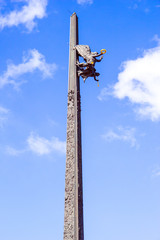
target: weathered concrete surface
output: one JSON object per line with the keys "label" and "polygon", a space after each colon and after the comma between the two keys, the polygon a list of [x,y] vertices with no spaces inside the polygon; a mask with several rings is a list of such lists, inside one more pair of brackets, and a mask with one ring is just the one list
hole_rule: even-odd
{"label": "weathered concrete surface", "polygon": [[66,162],[66,166],[65,187],[65,203],[64,224],[64,240],[71,240],[76,238],[74,238],[75,218],[75,122],[74,103],[75,105],[74,96],[74,91],[71,91],[68,95],[68,103],[67,124],[67,141]]}
{"label": "weathered concrete surface", "polygon": [[66,163],[65,186],[65,202],[64,225],[64,240],[84,240],[83,231],[83,204],[82,171],[82,164],[81,141],[81,120],[80,97],[80,93],[79,80],[77,72],[76,62],[78,58],[76,51],[72,49],[78,44],[78,20],[75,13],[71,16],[70,31],[70,50],[69,71],[68,94],[68,101],[67,124],[67,142]]}

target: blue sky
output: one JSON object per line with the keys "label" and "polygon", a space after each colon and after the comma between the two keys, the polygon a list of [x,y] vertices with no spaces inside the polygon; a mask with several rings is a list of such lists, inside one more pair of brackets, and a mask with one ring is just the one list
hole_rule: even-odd
{"label": "blue sky", "polygon": [[93,79],[87,79],[85,83],[81,80],[82,114],[83,179],[84,187],[84,217],[85,239],[117,240],[160,240],[160,159],[160,144],[159,140],[160,122],[160,0],[153,0],[76,0],[0,0],[0,93],[0,213],[0,239],[7,240],[63,240],[65,154],[67,103],[69,44],[69,27],[70,15],[75,11],[79,18],[79,43],[90,45],[92,51],[99,51],[104,48],[108,49],[101,63],[97,63],[96,68],[100,74],[100,88]]}

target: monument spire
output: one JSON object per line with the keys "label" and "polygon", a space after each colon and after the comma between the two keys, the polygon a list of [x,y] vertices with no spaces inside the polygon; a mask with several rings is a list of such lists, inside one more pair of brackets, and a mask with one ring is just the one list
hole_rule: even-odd
{"label": "monument spire", "polygon": [[68,100],[67,123],[67,143],[66,162],[65,185],[65,202],[64,225],[64,240],[84,240],[83,225],[83,199],[82,176],[82,163],[81,140],[81,120],[80,97],[80,89],[79,78],[76,64],[78,60],[78,54],[75,48],[76,45],[78,45],[78,19],[76,13],[73,13],[70,19],[70,42],[69,65],[69,70],[68,93]]}
{"label": "monument spire", "polygon": [[[95,81],[99,82],[98,77],[100,74],[96,72],[95,65],[96,62],[100,62],[103,58],[102,54],[106,53],[106,49],[102,49],[100,53],[96,52],[91,52],[89,45],[79,45],[78,40],[78,19],[76,13],[73,13],[70,19],[70,42],[69,65],[68,97],[67,124],[67,141],[66,162],[65,185],[65,202],[64,225],[64,240],[84,240],[83,225],[83,198],[82,175],[82,162],[81,139],[81,113],[80,92],[80,88],[79,77],[82,76],[84,83],[88,77],[93,77]],[[83,57],[85,62],[79,62],[79,56]]]}

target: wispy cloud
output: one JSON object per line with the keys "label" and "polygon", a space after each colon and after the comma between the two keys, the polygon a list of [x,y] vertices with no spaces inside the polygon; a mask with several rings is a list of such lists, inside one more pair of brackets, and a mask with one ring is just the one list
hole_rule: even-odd
{"label": "wispy cloud", "polygon": [[92,4],[93,2],[93,0],[77,0],[77,3],[81,5],[86,4]]}
{"label": "wispy cloud", "polygon": [[98,100],[103,101],[107,99],[107,96],[112,95],[111,91],[112,93],[112,87],[104,87],[106,88],[102,88],[99,95],[97,96]]}
{"label": "wispy cloud", "polygon": [[3,128],[4,125],[8,119],[8,116],[9,110],[1,106],[0,107],[0,128]]}
{"label": "wispy cloud", "polygon": [[35,19],[41,19],[45,17],[46,16],[46,12],[47,0],[24,0],[20,2],[24,2],[27,4],[23,6],[21,10],[14,10],[9,13],[4,15],[0,15],[0,28],[2,29],[5,27],[10,27],[17,26],[21,24],[22,24],[29,30],[27,31],[32,31],[33,29],[36,25]]}
{"label": "wispy cloud", "polygon": [[51,77],[52,77],[54,73],[57,68],[56,64],[48,64],[46,61],[44,56],[35,49],[33,49],[28,52],[27,56],[24,56],[23,59],[22,63],[16,65],[12,63],[8,64],[7,69],[0,77],[0,88],[4,87],[5,85],[10,84],[14,85],[14,87],[17,87],[24,82],[21,81],[18,81],[19,77],[27,73],[32,73],[36,70],[38,70],[42,73],[44,78]]}
{"label": "wispy cloud", "polygon": [[160,39],[156,33],[152,39],[152,41],[158,42],[157,43],[160,47]]}
{"label": "wispy cloud", "polygon": [[66,143],[62,141],[55,137],[53,137],[49,140],[45,138],[39,136],[33,133],[32,132],[27,140],[28,146],[31,151],[39,155],[49,154],[54,151],[61,153],[65,153]]}
{"label": "wispy cloud", "polygon": [[99,98],[97,99],[101,101],[106,100],[106,98],[108,94],[108,88],[103,88],[97,98]]}
{"label": "wispy cloud", "polygon": [[[150,12],[150,9],[148,5],[145,1],[137,0],[135,0],[130,3],[131,5],[129,7],[129,9],[134,10],[139,10],[143,12],[148,13]],[[130,2],[129,0],[128,2]]]}
{"label": "wispy cloud", "polygon": [[149,8],[145,8],[144,11],[145,13],[149,13],[150,11],[150,9]]}
{"label": "wispy cloud", "polygon": [[102,135],[102,138],[105,140],[110,142],[113,141],[117,140],[127,142],[129,143],[131,147],[139,147],[135,136],[136,130],[135,128],[124,127],[126,128],[119,126],[121,127],[117,127],[116,130],[114,130],[110,129],[109,131]]}
{"label": "wispy cloud", "polygon": [[10,111],[9,110],[1,106],[0,107],[0,114],[6,114]]}
{"label": "wispy cloud", "polygon": [[53,126],[57,126],[58,124],[56,121],[50,118],[46,119],[48,120],[49,125],[53,127]]}
{"label": "wispy cloud", "polygon": [[137,10],[136,9],[138,8],[138,4],[136,3],[129,7],[129,9]]}
{"label": "wispy cloud", "polygon": [[26,149],[19,150],[14,148],[10,146],[7,146],[6,148],[6,152],[8,155],[15,156],[19,156],[19,155],[24,153],[28,150]]}
{"label": "wispy cloud", "polygon": [[52,153],[58,153],[65,154],[66,150],[66,144],[64,141],[60,141],[59,138],[55,137],[52,137],[50,140],[40,136],[32,132],[31,132],[29,136],[26,141],[26,147],[23,149],[21,149],[19,150],[9,146],[7,146],[6,151],[9,155],[16,156],[17,156],[26,152],[31,152],[39,156],[46,155],[48,155]]}
{"label": "wispy cloud", "polygon": [[160,167],[156,167],[152,172],[152,177],[160,177]]}

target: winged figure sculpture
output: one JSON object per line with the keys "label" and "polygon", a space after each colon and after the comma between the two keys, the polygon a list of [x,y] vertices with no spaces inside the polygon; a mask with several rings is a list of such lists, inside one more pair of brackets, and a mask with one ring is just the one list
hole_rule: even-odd
{"label": "winged figure sculpture", "polygon": [[[85,62],[81,62],[77,61],[78,72],[78,76],[81,76],[85,83],[85,80],[89,77],[93,77],[95,81],[99,81],[98,79],[98,75],[99,77],[100,73],[96,72],[95,65],[96,62],[100,62],[103,58],[103,54],[107,52],[106,51],[105,49],[102,49],[100,53],[96,52],[91,52],[91,50],[89,46],[87,45],[76,45],[74,49],[76,49],[79,56],[84,57],[82,58],[86,61]],[[100,57],[99,59],[97,58]]]}

